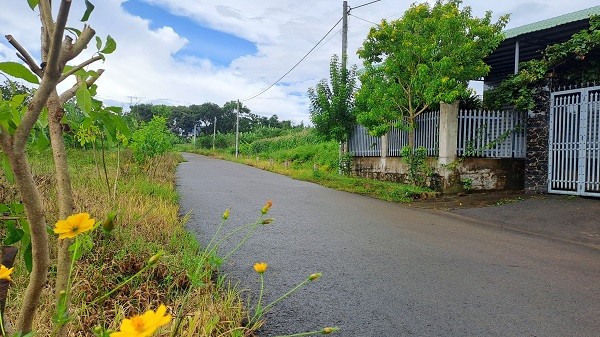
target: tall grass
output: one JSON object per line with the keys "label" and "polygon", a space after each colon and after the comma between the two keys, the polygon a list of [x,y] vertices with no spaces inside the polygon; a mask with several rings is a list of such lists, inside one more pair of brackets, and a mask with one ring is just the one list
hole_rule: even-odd
{"label": "tall grass", "polygon": [[[190,276],[200,261],[198,253],[200,247],[196,239],[185,230],[184,222],[179,216],[178,198],[175,189],[175,169],[182,157],[176,154],[167,154],[153,159],[151,171],[144,171],[134,163],[129,152],[121,153],[112,150],[106,154],[108,179],[108,187],[103,169],[97,166],[100,153],[82,150],[70,150],[69,158],[77,212],[87,211],[100,222],[110,211],[116,211],[118,215],[114,231],[109,234],[97,230],[92,233],[94,247],[77,262],[74,278],[72,311],[77,312],[76,320],[70,323],[70,336],[89,336],[96,325],[116,330],[121,319],[165,303],[169,306],[174,316],[185,315],[180,335],[199,336],[227,336],[229,331],[242,329],[242,322],[246,315],[238,292],[226,284],[207,283],[202,287],[191,288]],[[57,221],[58,211],[55,199],[56,193],[51,182],[53,178],[50,152],[44,152],[32,158],[32,166],[43,195],[48,213],[47,223],[51,225]],[[50,335],[51,317],[54,307],[53,284],[48,284],[38,310],[41,314],[37,316],[33,329],[40,335]],[[151,256],[160,250],[165,252],[158,265],[122,288],[113,296],[102,302],[92,305],[86,305],[142,268]],[[7,309],[7,317],[15,317],[14,310],[19,307],[27,276],[22,260],[18,261]],[[181,307],[183,294],[190,290],[191,294],[185,306]],[[116,180],[116,193],[113,185]]]}

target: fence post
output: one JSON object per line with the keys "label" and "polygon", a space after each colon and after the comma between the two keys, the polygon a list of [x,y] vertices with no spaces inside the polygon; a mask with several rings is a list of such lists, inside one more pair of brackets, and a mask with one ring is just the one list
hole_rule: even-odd
{"label": "fence post", "polygon": [[387,170],[387,157],[389,145],[389,132],[387,133],[381,137],[380,142],[380,164],[382,175],[382,177],[385,177],[385,174]]}
{"label": "fence post", "polygon": [[444,103],[440,103],[439,136],[439,146],[438,163],[440,167],[440,173],[444,179],[444,191],[451,189],[452,184],[451,177],[454,172],[448,168],[448,165],[454,162],[457,158],[458,120],[458,114],[459,102],[457,101],[451,104]]}

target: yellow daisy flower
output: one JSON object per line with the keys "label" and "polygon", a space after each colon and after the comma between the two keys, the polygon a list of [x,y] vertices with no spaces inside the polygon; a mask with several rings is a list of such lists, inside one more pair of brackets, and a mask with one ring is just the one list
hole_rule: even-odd
{"label": "yellow daisy flower", "polygon": [[160,305],[156,312],[152,310],[148,310],[142,315],[136,315],[129,319],[125,319],[121,322],[120,331],[115,332],[110,334],[110,337],[146,337],[151,335],[160,327],[167,324],[171,321],[172,316],[166,313],[167,308],[163,305]]}
{"label": "yellow daisy flower", "polygon": [[0,280],[5,280],[13,282],[12,281],[10,274],[11,275],[14,269],[15,268],[10,268],[10,269],[5,266],[1,264],[0,265]]}
{"label": "yellow daisy flower", "polygon": [[268,266],[269,265],[265,262],[256,262],[253,267],[256,272],[260,274],[262,274],[267,270]]}
{"label": "yellow daisy flower", "polygon": [[88,231],[92,229],[95,223],[95,219],[90,219],[90,215],[87,213],[79,213],[70,216],[65,220],[61,220],[57,222],[54,228],[54,233],[59,235],[58,239],[73,238],[79,234]]}

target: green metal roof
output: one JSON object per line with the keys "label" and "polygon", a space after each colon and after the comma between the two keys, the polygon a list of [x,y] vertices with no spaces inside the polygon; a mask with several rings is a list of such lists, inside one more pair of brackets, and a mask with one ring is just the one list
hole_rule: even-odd
{"label": "green metal roof", "polygon": [[591,16],[596,15],[600,15],[600,5],[589,8],[548,19],[533,23],[510,29],[504,31],[505,37],[507,39],[525,34],[542,30],[558,26],[564,24],[589,18]]}

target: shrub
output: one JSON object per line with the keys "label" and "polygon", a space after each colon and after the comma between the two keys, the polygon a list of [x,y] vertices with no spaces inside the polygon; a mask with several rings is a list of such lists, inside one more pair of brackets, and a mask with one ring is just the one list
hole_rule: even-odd
{"label": "shrub", "polygon": [[148,160],[161,154],[165,153],[172,148],[175,142],[175,137],[166,126],[166,117],[154,116],[152,120],[144,125],[139,129],[135,131],[132,137],[133,141],[131,145],[134,158],[138,163],[144,163]]}

